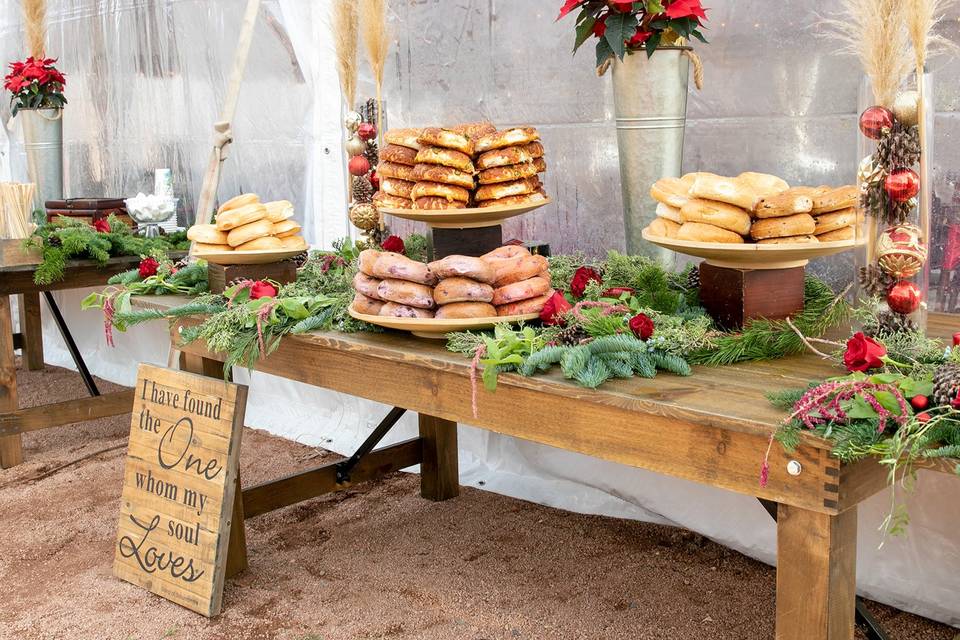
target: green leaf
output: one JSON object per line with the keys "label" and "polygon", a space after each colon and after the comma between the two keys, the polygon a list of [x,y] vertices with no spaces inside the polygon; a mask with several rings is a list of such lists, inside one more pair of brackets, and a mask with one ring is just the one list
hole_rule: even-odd
{"label": "green leaf", "polygon": [[636,17],[628,13],[611,13],[606,21],[606,29],[604,37],[608,44],[613,54],[622,60],[626,50],[625,42],[631,38],[636,31],[637,23]]}
{"label": "green leaf", "polygon": [[596,47],[596,66],[598,67],[605,63],[613,54],[613,51],[605,38],[599,38]]}
{"label": "green leaf", "polygon": [[659,14],[665,12],[665,9],[661,1],[662,0],[646,0],[645,5],[646,11],[651,14]]}
{"label": "green leaf", "polygon": [[710,44],[705,38],[700,31],[695,29],[691,31],[690,35],[692,36],[701,42],[705,44]]}
{"label": "green leaf", "polygon": [[310,313],[302,300],[294,298],[282,298],[279,305],[288,317],[295,320],[301,320],[309,317]]}
{"label": "green leaf", "polygon": [[874,396],[883,407],[895,415],[901,415],[901,408],[894,394],[888,391],[881,390],[873,393]]}
{"label": "green leaf", "polygon": [[573,50],[575,53],[579,48],[593,33],[594,25],[597,23],[594,17],[590,16],[581,23],[576,26],[576,38]]}
{"label": "green leaf", "polygon": [[660,43],[662,36],[660,32],[655,32],[645,43],[645,48],[648,58],[651,57],[656,50]]}
{"label": "green leaf", "polygon": [[845,407],[844,409],[849,419],[874,419],[878,418],[878,414],[868,402],[862,396],[856,396],[851,401],[848,407]]}
{"label": "green leaf", "polygon": [[94,292],[85,297],[81,302],[81,310],[87,310],[93,308],[102,308],[104,296],[98,292]]}

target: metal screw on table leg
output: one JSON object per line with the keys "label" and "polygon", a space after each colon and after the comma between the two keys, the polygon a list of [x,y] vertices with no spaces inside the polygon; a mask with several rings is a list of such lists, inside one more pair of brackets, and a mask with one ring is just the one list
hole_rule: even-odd
{"label": "metal screw on table leg", "polygon": [[90,396],[99,396],[101,395],[84,361],[54,298],[51,292],[45,290],[43,294],[52,313],[55,322],[73,360],[81,376]]}

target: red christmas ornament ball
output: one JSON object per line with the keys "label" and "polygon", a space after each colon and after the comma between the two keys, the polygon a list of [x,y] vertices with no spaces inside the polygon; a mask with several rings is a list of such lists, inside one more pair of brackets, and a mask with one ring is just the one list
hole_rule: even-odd
{"label": "red christmas ornament ball", "polygon": [[900,281],[892,286],[887,295],[887,303],[890,309],[895,312],[904,315],[911,314],[919,308],[922,300],[921,290],[915,283],[907,281]]}
{"label": "red christmas ornament ball", "polygon": [[875,106],[867,108],[860,116],[859,126],[862,133],[867,137],[874,140],[878,140],[882,135],[883,129],[892,129],[894,121],[894,115],[892,111],[881,106]]}
{"label": "red christmas ornament ball", "polygon": [[927,396],[921,395],[916,395],[909,400],[913,408],[918,411],[922,411],[928,407],[929,401]]}
{"label": "red christmas ornament ball", "polygon": [[375,169],[370,174],[368,178],[372,186],[375,190],[379,190],[380,183],[380,179]]}
{"label": "red christmas ornament ball", "polygon": [[916,196],[919,192],[920,188],[920,177],[916,172],[908,168],[899,168],[889,173],[885,180],[884,187],[889,197],[896,202],[905,202]]}
{"label": "red christmas ornament ball", "polygon": [[370,170],[371,166],[367,158],[361,155],[359,155],[351,158],[348,165],[349,172],[355,176],[365,176]]}
{"label": "red christmas ornament ball", "polygon": [[357,130],[357,134],[362,140],[367,141],[373,139],[377,133],[375,124],[365,122],[360,124]]}

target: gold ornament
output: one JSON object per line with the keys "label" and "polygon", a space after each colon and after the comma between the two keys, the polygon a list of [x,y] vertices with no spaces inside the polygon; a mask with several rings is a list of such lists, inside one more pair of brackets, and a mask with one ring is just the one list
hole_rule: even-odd
{"label": "gold ornament", "polygon": [[344,122],[345,127],[351,134],[356,132],[362,121],[362,117],[357,111],[351,111],[346,114]]}
{"label": "gold ornament", "polygon": [[913,277],[922,269],[927,259],[927,248],[921,240],[921,231],[917,226],[910,224],[901,224],[886,229],[880,236],[877,243],[878,264],[884,272],[898,279],[905,279]]}
{"label": "gold ornament", "polygon": [[896,98],[892,110],[899,123],[905,127],[912,127],[917,125],[919,121],[919,95],[917,91],[910,90],[900,93]]}
{"label": "gold ornament", "polygon": [[364,153],[367,144],[354,133],[345,143],[345,150],[348,157],[358,156]]}
{"label": "gold ornament", "polygon": [[380,218],[379,212],[372,204],[366,203],[360,203],[352,205],[349,211],[349,218],[352,224],[363,231],[369,231],[376,228]]}
{"label": "gold ornament", "polygon": [[857,178],[861,188],[861,193],[865,193],[869,190],[871,186],[886,179],[886,172],[881,165],[875,163],[872,155],[864,158],[859,165],[858,170]]}

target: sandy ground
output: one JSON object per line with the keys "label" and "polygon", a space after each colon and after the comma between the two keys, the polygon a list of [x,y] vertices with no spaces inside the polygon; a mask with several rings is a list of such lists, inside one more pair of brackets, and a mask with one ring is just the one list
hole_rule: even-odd
{"label": "sandy ground", "polygon": [[[247,521],[250,569],[226,583],[223,615],[210,621],[111,576],[111,563],[129,418],[123,416],[26,435],[26,464],[0,473],[0,638],[24,640],[56,638],[109,640],[156,639],[238,640],[247,639],[336,640],[379,638],[428,640],[561,639],[765,639],[773,637],[775,575],[772,569],[686,531],[640,523],[572,514],[468,488],[456,500],[434,504],[419,498],[417,476],[397,474],[381,482],[310,501]],[[242,473],[245,483],[264,480],[330,459],[332,455],[249,429],[243,434]],[[42,372],[19,372],[22,406],[80,396],[84,391],[77,374],[52,367]],[[871,608],[896,639],[952,640],[957,630],[873,603]]]}

